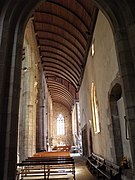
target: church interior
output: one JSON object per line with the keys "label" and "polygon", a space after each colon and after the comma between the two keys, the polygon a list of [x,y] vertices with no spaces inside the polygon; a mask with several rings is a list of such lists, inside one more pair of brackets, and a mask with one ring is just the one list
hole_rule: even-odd
{"label": "church interior", "polygon": [[[42,166],[43,179],[52,179],[48,177],[53,173],[60,174],[64,167],[64,172],[71,173],[70,177],[63,179],[86,180],[103,179],[126,180],[135,180],[135,2],[132,0],[109,0],[38,0],[17,0],[0,0],[0,73],[1,71],[0,81],[0,180],[12,180],[27,179],[27,173],[33,174],[32,167]],[[83,171],[76,170],[79,165],[85,160],[85,165],[91,176],[78,178]],[[62,178],[56,176],[56,179],[63,180]],[[34,172],[36,175],[36,168]]]}

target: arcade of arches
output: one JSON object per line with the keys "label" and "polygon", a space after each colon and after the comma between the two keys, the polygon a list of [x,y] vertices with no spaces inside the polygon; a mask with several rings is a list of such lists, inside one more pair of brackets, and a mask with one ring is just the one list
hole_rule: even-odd
{"label": "arcade of arches", "polygon": [[78,1],[72,0],[65,1],[59,0],[41,0],[37,2],[36,0],[5,0],[4,2],[0,0],[0,70],[1,74],[0,79],[0,180],[14,180],[16,172],[16,163],[21,161],[44,149],[49,152],[56,146],[61,146],[66,145],[78,147],[80,153],[87,157],[93,152],[116,164],[120,164],[121,159],[126,156],[129,163],[129,169],[124,171],[122,177],[125,180],[135,180],[135,83],[135,1],[115,0],[111,1],[105,0]]}

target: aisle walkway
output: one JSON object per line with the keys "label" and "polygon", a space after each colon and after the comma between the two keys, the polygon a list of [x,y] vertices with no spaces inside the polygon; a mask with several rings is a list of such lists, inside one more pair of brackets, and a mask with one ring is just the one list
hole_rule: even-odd
{"label": "aisle walkway", "polygon": [[95,180],[95,179],[92,175],[88,170],[86,166],[86,159],[80,156],[78,155],[80,154],[71,154],[71,156],[73,156],[75,160],[76,168],[76,180]]}

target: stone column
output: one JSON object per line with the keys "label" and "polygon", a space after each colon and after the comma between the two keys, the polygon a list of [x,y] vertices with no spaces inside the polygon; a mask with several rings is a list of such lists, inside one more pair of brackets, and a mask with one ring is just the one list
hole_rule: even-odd
{"label": "stone column", "polygon": [[19,148],[20,158],[20,162],[29,156],[31,156],[35,153],[36,141],[36,116],[37,90],[37,78],[36,80],[37,75],[37,71],[35,65],[35,61],[33,52],[28,44],[26,44],[26,55],[25,59],[23,63],[22,72],[23,73],[22,80],[22,90],[21,95],[20,114],[20,118],[19,131],[20,133],[19,138],[20,144],[19,142],[20,150]]}
{"label": "stone column", "polygon": [[43,113],[42,113],[44,106],[43,101],[43,97],[42,82],[42,74],[41,71],[39,77],[38,92],[38,100],[37,109],[37,113],[36,117],[37,115],[36,119],[37,117],[36,124],[37,124],[36,127],[37,127],[36,130],[37,137],[36,138],[36,151],[39,152],[41,148],[42,149],[43,148],[42,137],[43,132],[42,127],[42,123]]}

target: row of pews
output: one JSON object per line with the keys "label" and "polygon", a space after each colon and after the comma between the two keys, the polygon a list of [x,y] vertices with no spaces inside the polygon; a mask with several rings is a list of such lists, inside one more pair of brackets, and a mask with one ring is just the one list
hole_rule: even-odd
{"label": "row of pews", "polygon": [[107,160],[106,160],[103,158],[93,153],[92,153],[90,157],[87,158],[87,162],[86,164],[91,173],[97,177],[97,179],[101,179],[116,180],[121,180],[121,167]]}
{"label": "row of pews", "polygon": [[70,157],[70,153],[67,151],[58,151],[54,152],[44,152],[36,153],[34,156],[30,157],[29,157],[20,163],[17,163],[17,169],[16,180],[22,180],[28,178],[26,177],[31,177],[31,179],[36,176],[37,177],[41,177],[45,180],[50,178],[50,176],[52,177],[58,175],[63,175],[72,174],[74,180],[75,180],[75,163],[73,157]]}

